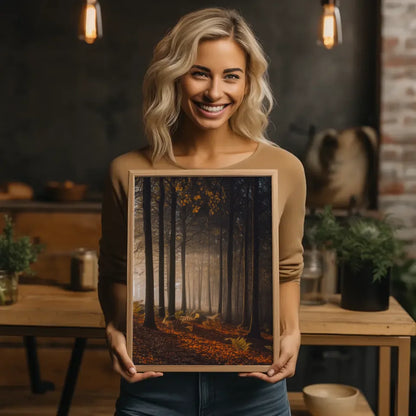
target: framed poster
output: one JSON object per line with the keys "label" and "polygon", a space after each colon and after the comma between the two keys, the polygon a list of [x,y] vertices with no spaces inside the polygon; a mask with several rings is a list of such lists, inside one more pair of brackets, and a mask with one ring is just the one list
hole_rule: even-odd
{"label": "framed poster", "polygon": [[228,170],[185,170],[129,171],[127,349],[138,371],[266,371],[279,354],[279,286],[278,267],[277,170]]}

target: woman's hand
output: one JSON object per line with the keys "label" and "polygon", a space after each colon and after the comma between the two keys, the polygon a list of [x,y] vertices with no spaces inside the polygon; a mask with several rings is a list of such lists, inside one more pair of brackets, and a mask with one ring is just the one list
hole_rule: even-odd
{"label": "woman's hand", "polygon": [[278,360],[269,369],[266,374],[261,372],[243,373],[238,374],[243,377],[255,377],[270,383],[275,383],[285,378],[292,377],[295,373],[297,359],[300,346],[300,340],[301,338],[299,330],[288,334],[283,333],[280,337],[280,354]]}
{"label": "woman's hand", "polygon": [[163,373],[159,372],[151,372],[137,373],[135,366],[129,357],[127,353],[126,339],[124,333],[115,328],[113,324],[109,323],[106,330],[107,338],[107,343],[112,361],[114,371],[121,375],[127,382],[132,383],[144,380],[148,378],[153,378],[163,376]]}

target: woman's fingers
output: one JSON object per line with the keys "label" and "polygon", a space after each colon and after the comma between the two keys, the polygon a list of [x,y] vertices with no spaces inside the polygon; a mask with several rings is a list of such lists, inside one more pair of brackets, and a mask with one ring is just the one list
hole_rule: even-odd
{"label": "woman's fingers", "polygon": [[128,376],[132,376],[137,373],[133,363],[127,354],[126,341],[124,334],[113,327],[111,331],[108,335],[108,343],[110,350],[111,356],[113,363],[113,367],[115,371],[124,373]]}
{"label": "woman's fingers", "polygon": [[256,372],[250,373],[240,373],[239,375],[243,377],[255,377],[270,383],[275,383],[285,378],[291,377],[295,374],[296,364],[300,341],[300,336],[296,333],[292,335],[285,335],[281,337],[281,345],[280,354],[278,360],[268,369],[267,373]]}
{"label": "woman's fingers", "polygon": [[140,381],[150,378],[153,378],[163,376],[163,373],[151,371],[142,373],[141,372],[137,372],[134,365],[129,358],[126,351],[125,355],[119,351],[113,354],[113,369],[119,374],[127,381],[130,383],[134,383]]}
{"label": "woman's fingers", "polygon": [[138,373],[134,365],[127,352],[126,341],[125,336],[122,332],[112,328],[111,334],[108,334],[108,343],[114,371],[121,375],[128,382],[132,383],[149,378],[164,376],[163,373],[151,371],[150,372]]}
{"label": "woman's fingers", "polygon": [[136,370],[134,364],[130,359],[127,353],[126,347],[122,345],[112,347],[113,362],[113,366],[116,371],[118,370],[124,373],[125,376],[130,377],[134,376],[136,374]]}
{"label": "woman's fingers", "polygon": [[282,352],[277,362],[272,365],[271,368],[267,372],[268,377],[272,377],[277,374],[282,374],[282,373],[286,374],[286,377],[290,377],[294,375],[295,370],[295,366],[296,360],[294,359],[294,355],[290,352]]}
{"label": "woman's fingers", "polygon": [[239,375],[243,377],[251,377],[258,378],[269,383],[275,383],[286,378],[290,377],[294,375],[295,365],[295,360],[289,359],[288,361],[281,363],[278,362],[272,365],[272,366],[267,373],[256,372],[246,373],[240,373]]}

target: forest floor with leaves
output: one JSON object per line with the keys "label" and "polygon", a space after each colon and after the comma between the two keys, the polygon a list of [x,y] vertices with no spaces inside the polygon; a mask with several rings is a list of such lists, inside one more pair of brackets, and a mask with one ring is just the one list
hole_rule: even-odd
{"label": "forest floor with leaves", "polygon": [[270,365],[272,361],[272,335],[262,332],[260,338],[247,338],[248,330],[241,327],[223,322],[218,316],[210,317],[202,317],[197,313],[190,315],[182,315],[177,313],[175,319],[162,319],[155,316],[156,329],[147,328],[143,326],[144,318],[144,313],[133,312],[133,360],[136,365],[145,364],[186,365]]}

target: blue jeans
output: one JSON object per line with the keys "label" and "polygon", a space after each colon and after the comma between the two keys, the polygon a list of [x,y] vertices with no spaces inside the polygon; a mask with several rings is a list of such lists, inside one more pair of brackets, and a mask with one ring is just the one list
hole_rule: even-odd
{"label": "blue jeans", "polygon": [[120,389],[120,395],[117,401],[115,416],[254,416],[291,416],[286,387],[286,380],[272,384],[253,378],[243,378],[234,373],[164,373],[164,376],[131,384],[122,379]]}

